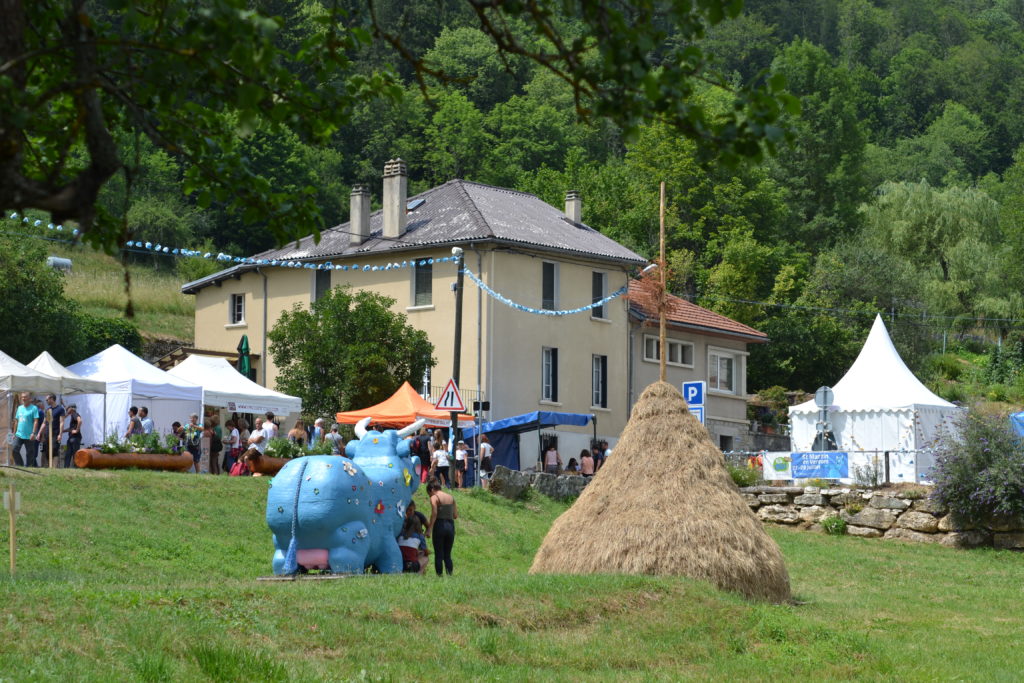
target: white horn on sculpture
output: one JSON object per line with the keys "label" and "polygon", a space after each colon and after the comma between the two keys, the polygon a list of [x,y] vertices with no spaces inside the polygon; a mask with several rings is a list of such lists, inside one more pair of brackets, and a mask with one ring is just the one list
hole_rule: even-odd
{"label": "white horn on sculpture", "polygon": [[366,435],[367,431],[367,427],[371,421],[373,417],[366,417],[356,423],[354,430],[356,438],[360,440]]}
{"label": "white horn on sculpture", "polygon": [[420,419],[415,422],[402,429],[397,431],[397,437],[402,438],[414,434],[422,427],[425,422],[425,419]]}

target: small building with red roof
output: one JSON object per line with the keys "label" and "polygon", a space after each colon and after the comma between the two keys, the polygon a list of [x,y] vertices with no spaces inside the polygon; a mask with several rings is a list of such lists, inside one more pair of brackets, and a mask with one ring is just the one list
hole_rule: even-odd
{"label": "small building with red roof", "polygon": [[[683,382],[706,381],[705,424],[714,441],[723,451],[744,450],[752,446],[746,414],[746,378],[748,345],[768,342],[768,336],[760,331],[669,293],[666,297],[666,380],[681,390]],[[658,297],[658,284],[650,279],[633,279],[628,285],[630,332],[628,375],[629,379],[629,406],[633,405],[645,387],[659,379],[660,359]]]}

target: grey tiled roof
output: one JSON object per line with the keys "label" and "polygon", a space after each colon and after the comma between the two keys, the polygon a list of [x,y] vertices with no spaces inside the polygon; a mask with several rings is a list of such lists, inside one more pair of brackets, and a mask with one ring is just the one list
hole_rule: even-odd
{"label": "grey tiled roof", "polygon": [[[316,261],[411,250],[473,242],[487,242],[578,255],[593,259],[628,264],[646,264],[647,260],[587,225],[571,222],[563,212],[547,204],[532,194],[461,180],[452,180],[407,199],[409,204],[423,199],[407,216],[406,232],[398,240],[381,239],[382,213],[379,209],[370,215],[370,238],[360,245],[350,245],[350,227],[348,222],[323,231],[318,245],[310,235],[284,247],[256,254],[253,258],[264,260],[280,259]],[[190,293],[219,280],[226,270],[185,285],[183,291]],[[256,266],[243,265],[227,270],[248,269]]]}

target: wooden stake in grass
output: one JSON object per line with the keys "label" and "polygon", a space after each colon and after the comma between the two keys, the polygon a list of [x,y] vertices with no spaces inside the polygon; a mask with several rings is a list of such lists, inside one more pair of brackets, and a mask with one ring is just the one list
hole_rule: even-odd
{"label": "wooden stake in grass", "polygon": [[16,557],[16,531],[15,520],[16,514],[20,509],[20,494],[16,494],[13,481],[3,496],[5,510],[8,510],[9,518],[9,542],[10,572],[12,579],[15,573]]}

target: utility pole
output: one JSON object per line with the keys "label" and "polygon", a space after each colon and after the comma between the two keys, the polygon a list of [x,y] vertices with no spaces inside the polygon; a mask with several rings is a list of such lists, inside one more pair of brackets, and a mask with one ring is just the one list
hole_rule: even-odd
{"label": "utility pole", "polygon": [[[461,341],[462,331],[462,319],[464,272],[464,253],[461,247],[452,247],[452,254],[456,257],[457,273],[455,288],[456,299],[455,304],[454,354],[452,376],[456,385],[460,384]],[[458,412],[451,412],[452,434],[451,453],[456,445],[461,435],[458,428]]]}

